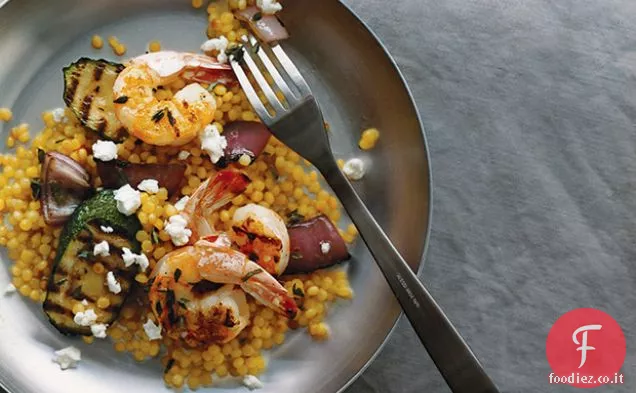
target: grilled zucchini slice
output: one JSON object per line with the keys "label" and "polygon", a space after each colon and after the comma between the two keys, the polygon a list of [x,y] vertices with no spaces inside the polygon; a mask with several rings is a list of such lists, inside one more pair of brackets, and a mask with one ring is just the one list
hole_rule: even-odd
{"label": "grilled zucchini slice", "polygon": [[102,59],[96,60],[88,58],[82,58],[63,69],[64,79],[64,90],[63,97],[64,101],[84,126],[98,133],[105,138],[119,142],[125,138],[127,132],[115,115],[114,109],[113,86],[118,74],[124,69],[123,65],[107,61]]}
{"label": "grilled zucchini slice", "polygon": [[[137,271],[136,264],[126,268],[122,259],[122,248],[126,247],[135,252],[139,252],[140,246],[135,236],[141,226],[136,216],[125,216],[117,210],[113,191],[107,190],[99,193],[78,207],[62,231],[52,272],[49,278],[43,309],[51,323],[62,333],[68,335],[91,335],[90,327],[77,325],[74,321],[73,307],[84,300],[89,303],[84,309],[93,309],[98,316],[96,323],[110,324],[116,319],[121,308],[134,283],[134,277]],[[110,248],[110,255],[106,257],[93,255],[93,245],[104,240],[108,241]],[[117,294],[110,292],[107,283],[106,276],[109,271],[113,272],[121,287],[121,292]],[[108,306],[104,308],[98,307],[97,300],[103,297],[109,300]],[[105,233],[100,226],[109,226],[113,228],[113,233]]]}

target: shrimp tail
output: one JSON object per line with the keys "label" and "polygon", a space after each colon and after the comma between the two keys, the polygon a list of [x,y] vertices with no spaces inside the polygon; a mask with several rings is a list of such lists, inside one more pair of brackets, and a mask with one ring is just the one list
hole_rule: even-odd
{"label": "shrimp tail", "polygon": [[241,288],[255,298],[256,300],[280,314],[292,319],[298,314],[298,307],[293,299],[282,285],[272,276],[261,268],[255,263],[250,261],[248,265],[250,269],[242,279]]}
{"label": "shrimp tail", "polygon": [[186,205],[182,214],[189,223],[189,226],[193,233],[190,239],[194,242],[202,237],[214,234],[213,230],[207,219],[215,211],[230,202],[235,197],[243,192],[251,182],[248,176],[242,172],[231,170],[222,170],[217,173],[214,178],[210,178],[203,182],[193,194]]}

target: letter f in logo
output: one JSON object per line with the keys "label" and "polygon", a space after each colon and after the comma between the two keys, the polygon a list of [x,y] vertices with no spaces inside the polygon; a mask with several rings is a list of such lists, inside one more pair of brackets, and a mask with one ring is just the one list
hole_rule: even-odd
{"label": "letter f in logo", "polygon": [[[586,355],[588,350],[594,350],[597,348],[587,345],[588,339],[588,331],[593,330],[601,330],[602,325],[585,325],[580,327],[573,332],[572,339],[574,343],[581,346],[576,349],[577,351],[581,351],[581,362],[578,368],[580,368],[585,364],[586,360]],[[577,335],[582,332],[582,339],[580,343],[578,340]]]}

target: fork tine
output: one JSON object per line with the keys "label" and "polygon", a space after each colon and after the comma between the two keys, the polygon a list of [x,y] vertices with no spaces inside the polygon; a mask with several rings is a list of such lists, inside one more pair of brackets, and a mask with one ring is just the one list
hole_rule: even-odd
{"label": "fork tine", "polygon": [[247,67],[250,71],[272,107],[274,108],[275,112],[280,113],[285,112],[286,110],[267,81],[255,62],[251,56],[251,50],[247,50],[243,49],[244,54],[243,59]]}
{"label": "fork tine", "polygon": [[[287,83],[281,75],[278,70],[270,59],[265,50],[261,46],[261,50],[258,50],[257,54],[258,54],[261,61],[274,80],[275,83],[281,91],[290,105],[294,105],[298,102],[298,98],[291,90]],[[257,42],[257,41],[252,35],[249,39],[253,47]]]}
{"label": "fork tine", "polygon": [[287,73],[298,88],[300,92],[301,96],[306,96],[311,95],[311,91],[305,80],[302,76],[299,71],[291,60],[283,50],[279,43],[271,48],[272,51],[277,58],[279,62],[283,68]]}
{"label": "fork tine", "polygon": [[266,107],[264,106],[255,90],[251,84],[247,76],[241,66],[237,61],[232,58],[230,62],[233,69],[245,94],[256,113],[263,121],[267,125],[271,124],[272,117]]}

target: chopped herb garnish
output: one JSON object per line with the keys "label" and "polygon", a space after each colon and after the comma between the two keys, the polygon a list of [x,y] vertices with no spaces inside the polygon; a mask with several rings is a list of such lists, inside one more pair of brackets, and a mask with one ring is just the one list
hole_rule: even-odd
{"label": "chopped herb garnish", "polygon": [[169,359],[166,366],[164,370],[164,374],[168,373],[173,366],[174,366],[175,361],[176,360],[172,358],[170,359]]}
{"label": "chopped herb garnish", "polygon": [[115,161],[115,165],[119,168],[125,168],[129,166],[130,164],[129,162],[122,160],[116,159]]}
{"label": "chopped herb garnish", "polygon": [[128,101],[128,97],[126,96],[121,96],[119,97],[112,102],[119,104],[123,104],[127,102]]}
{"label": "chopped herb garnish", "polygon": [[300,214],[297,209],[294,210],[287,214],[288,222],[290,225],[294,225],[304,221],[305,218],[304,215]]}
{"label": "chopped herb garnish", "polygon": [[257,269],[255,269],[249,272],[244,276],[243,276],[241,280],[244,282],[248,281],[249,279],[255,275],[260,273],[263,272],[263,269],[259,268]]}
{"label": "chopped herb garnish", "polygon": [[304,292],[301,288],[297,287],[295,283],[294,284],[292,289],[292,293],[297,296],[302,297],[306,296],[305,295]]}
{"label": "chopped herb garnish", "polygon": [[56,282],[55,283],[56,286],[59,286],[63,284],[68,281],[68,278],[63,278],[61,279]]}
{"label": "chopped herb garnish", "polygon": [[32,197],[35,201],[40,199],[41,191],[41,185],[39,179],[32,179],[30,185],[31,187]]}
{"label": "chopped herb garnish", "polygon": [[293,259],[302,259],[303,257],[303,256],[300,252],[296,251],[292,251],[290,257]]}
{"label": "chopped herb garnish", "polygon": [[43,149],[39,148],[37,150],[38,161],[41,165],[43,163],[46,155],[46,153]]}
{"label": "chopped herb garnish", "polygon": [[163,311],[162,305],[161,304],[158,300],[155,304],[155,309],[158,315],[161,316]]}
{"label": "chopped herb garnish", "polygon": [[182,273],[181,269],[177,268],[174,273],[174,276],[175,282],[178,282],[179,278],[181,277]]}
{"label": "chopped herb garnish", "polygon": [[164,116],[165,114],[165,109],[160,109],[152,116],[151,120],[155,122],[155,123],[159,122]]}
{"label": "chopped herb garnish", "polygon": [[173,116],[170,110],[166,110],[167,114],[168,120],[171,126],[174,126],[176,122],[176,121]]}
{"label": "chopped herb garnish", "polygon": [[82,288],[83,287],[79,286],[75,288],[74,289],[71,294],[71,297],[77,300],[83,300],[84,297],[82,292]]}
{"label": "chopped herb garnish", "polygon": [[226,54],[232,61],[232,58],[239,63],[242,63],[244,54],[243,47],[242,45],[237,45],[239,46],[236,46],[226,50]]}
{"label": "chopped herb garnish", "polygon": [[252,20],[253,21],[257,21],[261,19],[262,19],[262,14],[261,12],[257,12],[253,15]]}
{"label": "chopped herb garnish", "polygon": [[58,144],[64,141],[66,139],[64,138],[60,139],[59,139],[55,141],[55,144]]}
{"label": "chopped herb garnish", "polygon": [[151,239],[154,244],[158,244],[160,240],[159,237],[158,230],[157,232],[156,228],[153,228],[152,232],[151,233]]}

